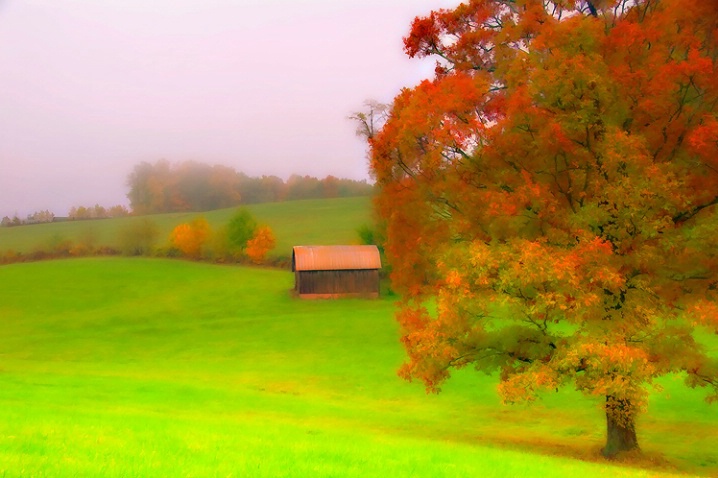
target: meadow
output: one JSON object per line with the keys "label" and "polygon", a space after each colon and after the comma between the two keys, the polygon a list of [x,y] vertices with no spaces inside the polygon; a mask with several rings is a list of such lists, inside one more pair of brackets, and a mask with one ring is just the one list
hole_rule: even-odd
{"label": "meadow", "polygon": [[[370,197],[344,198],[294,201],[256,204],[245,206],[259,222],[271,227],[277,239],[277,248],[269,255],[275,257],[290,257],[293,245],[325,245],[358,243],[357,228],[364,224],[371,224]],[[147,220],[155,224],[159,232],[158,246],[165,244],[174,227],[200,216],[205,217],[212,228],[219,229],[225,225],[237,208],[229,208],[214,211],[161,214],[136,217],[61,222],[13,227],[0,227],[0,253],[7,251],[30,253],[36,250],[52,250],[54,245],[66,240],[75,243],[83,241],[92,242],[94,246],[108,246],[116,249],[120,248],[120,232],[133,222]]]}
{"label": "meadow", "polygon": [[549,395],[533,406],[501,406],[495,391],[496,378],[465,371],[456,374],[439,395],[426,395],[421,385],[403,382],[394,374],[403,357],[391,299],[374,300],[302,301],[290,296],[293,276],[285,271],[144,258],[81,258],[0,266],[0,314],[3,326],[0,336],[0,476],[234,476],[390,476],[394,477],[613,476],[639,477],[718,474],[718,411],[702,402],[702,393],[682,387],[679,376],[666,378],[638,425],[644,456],[610,464],[599,457],[605,425],[598,403],[568,390]]}
{"label": "meadow", "polygon": [[[392,296],[377,300],[302,301],[290,296],[294,276],[286,270],[232,266],[153,258],[96,257],[0,265],[0,476],[218,476],[285,476],[289,477],[372,476],[412,477],[507,476],[718,476],[718,409],[704,404],[702,391],[686,389],[677,375],[663,379],[638,425],[643,454],[608,463],[599,456],[606,428],[599,402],[569,390],[548,394],[532,406],[502,406],[496,392],[496,378],[465,369],[455,374],[439,395],[427,395],[420,383],[404,383],[395,374],[403,359]],[[370,222],[368,197],[255,205],[249,208],[259,221],[275,229],[279,245],[274,254],[288,256],[294,244],[356,243],[356,227]],[[110,243],[124,222],[139,218],[0,228],[0,250],[31,250],[60,237],[76,240],[92,227],[99,243]],[[199,214],[152,215],[163,234]],[[203,213],[215,228],[226,222],[235,209]],[[706,342],[718,355],[718,339],[705,335]]]}

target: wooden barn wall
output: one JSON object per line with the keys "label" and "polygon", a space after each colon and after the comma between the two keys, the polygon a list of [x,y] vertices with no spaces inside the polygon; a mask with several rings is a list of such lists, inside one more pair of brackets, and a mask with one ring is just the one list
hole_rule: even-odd
{"label": "wooden barn wall", "polygon": [[295,272],[295,290],[300,294],[379,294],[379,275],[378,270],[339,270],[337,271],[301,271]]}

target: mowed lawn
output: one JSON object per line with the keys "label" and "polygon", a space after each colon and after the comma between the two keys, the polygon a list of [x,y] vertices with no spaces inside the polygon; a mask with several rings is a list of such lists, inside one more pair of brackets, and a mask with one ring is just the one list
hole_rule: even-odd
{"label": "mowed lawn", "polygon": [[703,392],[682,388],[679,377],[667,377],[638,426],[646,458],[611,464],[599,459],[605,424],[597,403],[570,391],[551,394],[535,406],[501,406],[495,391],[495,379],[465,370],[455,376],[439,395],[426,395],[421,385],[402,382],[395,374],[403,356],[391,300],[300,301],[289,296],[293,275],[285,271],[235,267],[156,259],[93,258],[6,265],[0,271],[0,477],[28,476],[369,477],[637,476],[718,475],[718,410],[703,403]]}

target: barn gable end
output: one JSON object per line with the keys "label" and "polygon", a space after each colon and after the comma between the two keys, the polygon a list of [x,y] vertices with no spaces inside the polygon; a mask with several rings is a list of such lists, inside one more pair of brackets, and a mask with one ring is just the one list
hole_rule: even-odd
{"label": "barn gable end", "polygon": [[376,246],[294,246],[292,257],[292,270],[295,274],[295,285],[294,290],[301,298],[328,298],[354,296],[375,298],[379,296],[379,270],[381,266],[379,252]]}

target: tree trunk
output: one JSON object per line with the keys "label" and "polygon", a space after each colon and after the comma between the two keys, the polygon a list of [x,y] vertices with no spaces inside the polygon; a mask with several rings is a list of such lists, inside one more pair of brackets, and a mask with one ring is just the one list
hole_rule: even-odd
{"label": "tree trunk", "polygon": [[639,449],[635,428],[634,415],[630,409],[630,402],[626,399],[618,399],[607,395],[606,400],[607,404],[606,408],[607,432],[606,446],[602,449],[602,453],[605,457],[612,458],[621,452]]}

